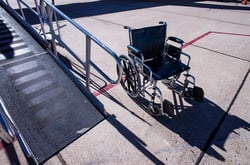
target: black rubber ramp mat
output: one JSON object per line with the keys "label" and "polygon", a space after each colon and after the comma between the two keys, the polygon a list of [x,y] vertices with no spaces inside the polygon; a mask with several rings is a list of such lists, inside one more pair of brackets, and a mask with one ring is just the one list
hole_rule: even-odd
{"label": "black rubber ramp mat", "polygon": [[6,103],[8,110],[34,155],[40,164],[55,154],[104,119],[104,117],[94,105],[95,103],[87,98],[76,86],[47,53],[27,57],[10,60],[1,60],[0,69],[0,94]]}

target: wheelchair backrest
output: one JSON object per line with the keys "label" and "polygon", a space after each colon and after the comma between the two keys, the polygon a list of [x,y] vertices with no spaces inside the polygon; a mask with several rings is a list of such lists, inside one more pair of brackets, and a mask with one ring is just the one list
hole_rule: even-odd
{"label": "wheelchair backrest", "polygon": [[146,27],[138,29],[130,29],[129,34],[130,39],[130,43],[132,46],[137,48],[141,50],[144,56],[144,59],[145,61],[157,58],[163,56],[165,40],[166,40],[166,24],[161,25],[149,27]]}

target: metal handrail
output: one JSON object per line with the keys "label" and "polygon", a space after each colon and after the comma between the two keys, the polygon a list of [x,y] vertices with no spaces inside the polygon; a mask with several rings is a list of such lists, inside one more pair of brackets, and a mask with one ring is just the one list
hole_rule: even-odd
{"label": "metal handrail", "polygon": [[[66,49],[79,63],[85,67],[86,71],[86,89],[90,92],[90,65],[99,73],[109,82],[115,84],[119,83],[121,78],[122,69],[122,65],[120,60],[116,53],[109,48],[86,30],[74,21],[67,16],[53,5],[46,0],[40,0],[40,4],[35,0],[34,0],[35,4],[35,8],[36,10],[23,0],[16,0],[18,4],[21,14],[17,13],[10,5],[9,1],[7,0],[0,1],[1,3],[5,3],[9,8],[12,8],[14,13],[27,25],[33,28],[27,21],[25,17],[25,14],[22,9],[22,4],[34,14],[37,16],[40,22],[42,33],[43,31],[43,37],[39,34],[41,40],[48,44],[45,33],[44,24],[45,22],[50,28],[50,32],[52,35],[52,40],[53,52],[56,58],[57,53],[56,46],[56,41]],[[72,25],[77,28],[80,32],[86,36],[86,62],[83,62],[74,51],[61,40],[60,35],[60,31],[58,36],[53,27],[53,22],[52,15],[48,17],[40,11],[41,3],[45,3],[46,7],[46,10],[50,9],[50,14],[56,14],[68,21]],[[35,162],[37,163],[36,159],[33,154],[19,130],[13,119],[11,117],[8,112],[8,110],[3,100],[0,95],[0,104],[1,108],[0,113],[0,124],[3,125],[3,128],[12,141],[15,136],[21,146],[21,147],[27,157],[32,157]],[[118,71],[118,78],[115,80],[113,80],[92,62],[91,58],[91,40],[104,50],[115,60]],[[84,86],[79,79],[76,83],[80,83],[82,88]],[[56,20],[57,29],[59,30],[58,21]],[[69,73],[71,71],[68,69]],[[36,31],[34,28],[34,32]],[[76,77],[73,78],[77,79]]]}
{"label": "metal handrail", "polygon": [[[26,142],[23,137],[14,121],[9,113],[7,108],[4,102],[4,101],[0,95],[0,105],[1,109],[0,114],[0,126],[1,124],[3,128],[4,129],[2,130],[6,132],[0,132],[5,134],[5,136],[9,136],[6,138],[10,139],[9,143],[13,142],[15,137],[16,137],[19,143],[20,144],[23,151],[27,157],[30,157],[34,158],[34,156]],[[35,162],[35,159],[34,160]]]}
{"label": "metal handrail", "polygon": [[[115,81],[110,78],[105,73],[101,72],[101,69],[96,69],[105,79],[111,83],[116,84],[120,82],[122,70],[122,66],[119,58],[115,52],[114,52],[108,47],[99,40],[93,35],[90,33],[77,23],[62,12],[53,5],[46,0],[44,0],[55,12],[69,22],[80,31],[86,35],[86,67],[85,65],[86,71],[86,83],[87,89],[89,89],[90,83],[90,65],[92,65],[94,63],[91,60],[91,56],[90,52],[91,46],[91,42],[89,41],[93,41],[110,55],[116,62],[119,69],[118,70],[118,77]],[[78,61],[79,62],[84,65],[82,61],[75,55],[74,56]],[[55,36],[54,36],[59,42],[64,42],[61,40]],[[93,67],[95,68],[98,66],[94,64]]]}
{"label": "metal handrail", "polygon": [[[14,140],[14,134],[11,128],[11,127],[8,122],[6,118],[7,117],[9,117],[9,115],[3,100],[1,96],[0,97],[0,123],[2,127],[4,132],[1,132],[0,130],[0,134],[4,134],[8,136],[6,138],[10,141],[8,142],[13,142]],[[1,136],[2,138],[2,135]]]}
{"label": "metal handrail", "polygon": [[[38,1],[34,0],[35,4],[35,10],[31,7],[23,0],[17,0],[18,6],[20,9],[22,15],[17,14],[22,17],[24,17],[22,19],[28,23],[24,15],[23,10],[20,4],[21,3],[22,4],[30,10],[39,18],[41,27],[44,37],[40,38],[46,42],[47,44],[47,40],[45,35],[44,24],[45,23],[50,27],[49,32],[52,36],[52,48],[54,55],[57,55],[56,42],[58,42],[58,44],[63,46],[71,55],[73,57],[82,65],[85,67],[86,73],[86,87],[90,92],[90,66],[91,66],[110,83],[114,84],[118,84],[120,82],[122,70],[122,66],[119,58],[117,54],[108,47],[85,29],[73,20],[66,15],[47,0],[40,0],[39,4]],[[65,20],[66,20],[83,34],[86,36],[86,53],[85,51],[86,57],[86,62],[83,62],[75,52],[62,40],[61,41],[60,33],[60,31],[58,36],[53,27],[53,16],[59,16]],[[91,41],[92,41],[105,51],[115,60],[118,70],[118,76],[116,80],[111,79],[108,75],[103,72],[102,73],[102,69],[98,68],[96,64],[95,65],[91,59]],[[41,12],[41,7],[44,7],[44,11],[45,10],[50,12],[46,14],[48,15],[42,15],[45,14]],[[56,19],[55,21],[57,25],[57,29],[59,30],[58,20]],[[7,1],[6,2],[8,5]]]}

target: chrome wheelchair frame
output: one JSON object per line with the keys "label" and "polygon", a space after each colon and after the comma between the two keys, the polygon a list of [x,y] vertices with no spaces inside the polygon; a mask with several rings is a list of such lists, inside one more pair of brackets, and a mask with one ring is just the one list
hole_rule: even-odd
{"label": "chrome wheelchair frame", "polygon": [[[121,85],[130,97],[135,98],[140,96],[145,97],[145,93],[149,95],[151,99],[148,108],[148,112],[152,115],[156,116],[165,115],[172,117],[174,116],[174,107],[172,103],[165,99],[163,97],[161,90],[157,87],[157,83],[159,80],[166,84],[168,88],[179,94],[182,97],[186,99],[189,98],[202,102],[204,97],[203,89],[195,85],[195,77],[189,74],[191,56],[183,52],[182,49],[184,41],[176,37],[171,36],[167,38],[166,32],[167,26],[167,22],[159,22],[160,25],[135,29],[126,26],[125,29],[128,29],[130,44],[127,46],[128,50],[128,55],[120,55],[120,59],[122,64],[123,69],[121,81],[120,80]],[[181,91],[175,88],[177,82],[184,71],[185,73]],[[186,63],[182,63],[181,57],[187,57]],[[151,39],[148,43],[146,39]],[[148,91],[152,89],[152,94]],[[161,49],[155,51],[156,48]],[[156,51],[156,55],[151,55],[155,53]]]}

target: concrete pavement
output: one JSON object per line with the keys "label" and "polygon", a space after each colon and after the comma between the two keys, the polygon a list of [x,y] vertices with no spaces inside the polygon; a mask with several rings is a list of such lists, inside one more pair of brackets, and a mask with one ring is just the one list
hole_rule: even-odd
{"label": "concrete pavement", "polygon": [[[249,164],[250,160],[250,138],[249,127],[250,116],[249,112],[250,106],[250,82],[249,78],[250,58],[250,5],[241,5],[241,2],[195,1],[114,1],[110,0],[94,1],[87,1],[79,0],[72,2],[68,0],[56,1],[56,6],[85,28],[118,54],[127,54],[128,33],[122,26],[140,27],[154,25],[161,21],[168,21],[168,35],[173,35],[182,38],[186,43],[185,51],[191,55],[191,72],[196,78],[196,83],[205,90],[205,99],[203,103],[189,102],[182,100],[175,94],[168,90],[164,84],[160,84],[164,97],[175,104],[176,116],[172,119],[164,117],[152,117],[146,111],[147,102],[142,99],[132,100],[118,84],[102,94],[95,96],[101,101],[109,115],[106,119],[43,164],[165,164]],[[71,44],[73,49],[80,54],[85,51],[81,46],[84,41],[76,39],[78,34],[65,22],[61,20],[63,38]],[[95,49],[92,57],[95,62],[102,67],[103,71],[111,75],[115,75],[115,64],[105,56],[101,50]],[[16,159],[20,160],[21,164],[28,164],[24,160],[16,143],[14,148],[18,152]],[[100,88],[108,85],[99,78],[93,78]],[[2,148],[0,159],[7,161],[8,155]],[[96,93],[96,88],[91,90]]]}

